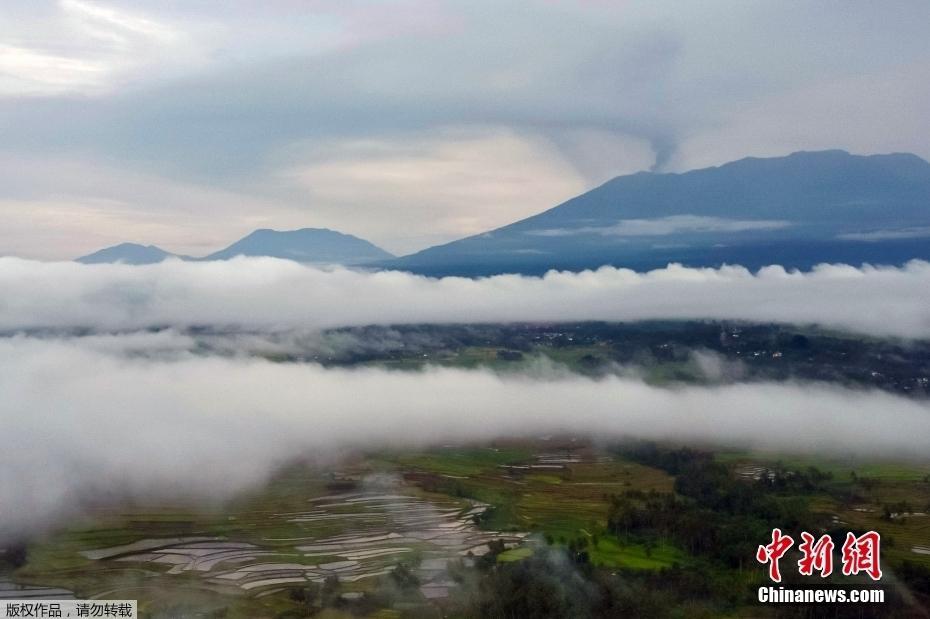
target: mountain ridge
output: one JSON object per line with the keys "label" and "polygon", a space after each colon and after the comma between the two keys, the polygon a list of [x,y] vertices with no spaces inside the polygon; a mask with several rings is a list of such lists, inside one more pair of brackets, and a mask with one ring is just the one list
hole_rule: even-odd
{"label": "mountain ridge", "polygon": [[263,228],[254,231],[225,248],[207,255],[203,260],[219,260],[228,259],[238,255],[279,257],[309,263],[335,263],[349,265],[394,258],[391,254],[362,238],[325,228],[304,228],[282,231]]}
{"label": "mountain ridge", "polygon": [[86,264],[121,262],[127,264],[153,264],[172,258],[193,261],[226,260],[239,255],[276,257],[314,264],[339,264],[352,265],[395,258],[392,254],[361,238],[325,228],[304,228],[280,231],[264,228],[250,233],[226,247],[203,257],[184,256],[172,253],[153,245],[144,245],[133,243],[121,243],[80,257],[75,260]]}
{"label": "mountain ridge", "polygon": [[76,262],[87,264],[112,263],[117,262],[136,265],[157,263],[170,258],[185,258],[179,255],[174,254],[154,245],[145,245],[129,242],[125,242],[112,246],[106,247],[75,259]]}
{"label": "mountain ridge", "polygon": [[[641,172],[615,177],[590,190],[536,214],[494,229],[397,257],[360,238],[324,228],[304,228],[286,231],[259,228],[225,248],[201,258],[178,257],[193,260],[227,259],[237,255],[270,256],[318,264],[342,264],[366,268],[403,270],[426,275],[487,275],[509,272],[539,274],[551,269],[577,270],[612,265],[644,270],[679,262],[691,266],[718,266],[727,262],[753,268],[777,263],[789,268],[808,268],[821,262],[898,264],[913,258],[930,259],[930,162],[908,153],[859,155],[836,149],[821,151],[800,151],[781,157],[746,157],[716,166],[681,172]],[[174,255],[154,246],[122,244],[77,259],[84,262],[111,262],[123,252],[126,263],[158,262]]]}
{"label": "mountain ridge", "polygon": [[[930,163],[910,153],[854,155],[842,150],[801,151],[782,157],[748,157],[713,167],[675,173],[642,172],[615,177],[587,192],[511,224],[385,262],[377,266],[431,275],[486,275],[512,271],[537,274],[553,268],[576,270],[610,264],[641,269],[659,267],[674,261],[696,266],[714,266],[733,262],[755,267],[782,261],[787,266],[807,268],[822,261],[900,262],[912,257],[930,258],[930,243],[919,238],[924,226],[930,238]],[[867,245],[863,235],[911,228],[910,236]]]}

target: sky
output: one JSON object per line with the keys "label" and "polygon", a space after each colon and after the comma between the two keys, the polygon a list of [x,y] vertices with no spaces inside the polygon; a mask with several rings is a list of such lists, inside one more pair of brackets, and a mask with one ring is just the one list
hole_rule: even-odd
{"label": "sky", "polygon": [[479,232],[534,214],[620,174],[652,169],[673,172],[714,165],[745,156],[775,156],[806,149],[843,148],[855,153],[910,152],[930,159],[930,73],[930,3],[920,0],[880,3],[863,1],[729,2],[509,0],[286,0],[209,2],[194,0],[5,0],[0,12],[0,254],[48,260],[69,259],[122,241],[153,243],[173,252],[203,256],[258,228],[326,227],[361,236],[398,255]]}

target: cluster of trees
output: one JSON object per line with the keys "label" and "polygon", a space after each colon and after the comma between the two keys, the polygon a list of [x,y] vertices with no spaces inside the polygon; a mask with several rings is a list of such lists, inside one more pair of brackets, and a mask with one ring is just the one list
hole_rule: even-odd
{"label": "cluster of trees", "polygon": [[524,356],[552,349],[595,346],[602,352],[584,355],[573,368],[577,371],[596,374],[608,371],[611,362],[644,366],[667,365],[674,380],[689,381],[704,380],[703,373],[686,369],[694,350],[712,350],[732,361],[741,361],[747,378],[785,380],[793,377],[876,387],[918,397],[930,397],[930,344],[917,342],[905,345],[892,341],[861,340],[832,336],[825,333],[798,333],[792,328],[778,325],[707,322],[671,322],[650,321],[629,323],[588,323],[480,325],[419,325],[348,328],[327,332],[334,350],[326,358],[310,357],[327,364],[348,365],[381,361],[407,361],[417,363],[455,354],[469,347],[495,347],[500,361],[520,361]]}
{"label": "cluster of trees", "polygon": [[[494,564],[483,572],[473,591],[456,611],[455,616],[509,619],[517,617],[528,619],[561,618],[653,617],[658,618],[673,616],[679,600],[664,587],[658,588],[643,578],[619,576],[606,571],[593,568],[590,564],[575,562],[565,548],[540,547],[530,558],[516,562]],[[700,612],[689,616],[701,616]],[[704,616],[713,616],[709,611]]]}
{"label": "cluster of trees", "polygon": [[[609,497],[608,532],[623,542],[650,545],[664,540],[690,552],[689,566],[675,565],[667,569],[634,571],[599,569],[588,562],[591,539],[570,540],[547,538],[547,544],[526,561],[500,564],[495,557],[503,548],[495,549],[477,562],[481,575],[469,603],[460,609],[463,616],[488,617],[549,617],[682,616],[717,616],[754,604],[753,588],[747,585],[745,570],[757,568],[754,557],[757,546],[768,539],[774,526],[790,531],[820,531],[830,524],[807,508],[812,494],[825,492],[831,484],[831,475],[815,468],[791,472],[780,467],[761,472],[756,480],[737,477],[709,453],[691,449],[669,449],[646,443],[622,447],[623,456],[666,471],[675,477],[674,493],[631,491]],[[816,617],[828,610],[832,617],[869,616],[872,609],[796,605],[775,610],[778,617]],[[928,581],[929,570],[914,562],[901,569],[900,578],[906,582]],[[890,617],[904,611],[904,605],[892,591],[880,611]]]}
{"label": "cluster of trees", "polygon": [[614,535],[641,541],[657,538],[671,542],[692,554],[706,556],[733,568],[742,569],[752,562],[756,547],[769,536],[773,527],[789,530],[819,530],[824,522],[808,510],[806,495],[818,490],[830,476],[815,469],[803,472],[763,471],[758,481],[753,482],[735,478],[725,465],[715,461],[711,454],[690,449],[663,449],[653,444],[641,444],[623,449],[624,456],[666,471],[675,476],[675,494],[633,491],[610,497],[608,528]]}
{"label": "cluster of trees", "polygon": [[23,543],[12,543],[5,547],[0,547],[0,568],[16,569],[26,564],[27,560],[27,546]]}

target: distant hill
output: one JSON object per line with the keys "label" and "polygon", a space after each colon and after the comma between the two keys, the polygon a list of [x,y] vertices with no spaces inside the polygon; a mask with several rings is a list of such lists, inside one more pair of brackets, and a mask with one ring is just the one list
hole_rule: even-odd
{"label": "distant hill", "polygon": [[306,263],[351,265],[394,258],[391,254],[367,241],[354,236],[327,229],[305,228],[291,231],[278,231],[267,229],[256,230],[228,247],[205,257],[204,260],[225,260],[239,255],[250,256],[266,256],[282,258]]}
{"label": "distant hill", "polygon": [[120,263],[137,265],[158,263],[175,255],[153,245],[143,245],[131,243],[124,243],[106,248],[76,259],[76,261],[87,264],[108,263]]}
{"label": "distant hill", "polygon": [[202,258],[175,255],[152,245],[146,246],[130,243],[125,243],[103,249],[75,260],[89,264],[99,263],[151,264],[160,262],[170,257],[201,261],[230,259],[240,255],[277,257],[305,263],[354,265],[391,259],[395,256],[369,242],[354,236],[326,229],[305,228],[291,231],[278,231],[267,229],[256,230],[228,247]]}
{"label": "distant hill", "polygon": [[506,272],[540,273],[552,268],[576,270],[610,264],[640,269],[657,268],[676,261],[695,266],[715,266],[722,263],[741,264],[753,268],[768,264],[807,268],[819,262],[876,263],[899,263],[912,258],[930,258],[930,163],[912,154],[857,156],[841,150],[801,152],[778,158],[748,158],[715,167],[678,174],[640,173],[618,177],[588,192],[537,215],[491,231],[392,260],[380,262],[378,266],[434,275],[482,275]]}

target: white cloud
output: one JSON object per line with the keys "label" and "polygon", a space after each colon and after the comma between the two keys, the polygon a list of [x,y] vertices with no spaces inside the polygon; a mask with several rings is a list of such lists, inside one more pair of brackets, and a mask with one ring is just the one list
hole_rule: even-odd
{"label": "white cloud", "polygon": [[119,350],[136,347],[140,340],[130,335],[127,342],[114,341],[108,350],[74,341],[0,338],[0,425],[3,429],[3,448],[0,452],[0,536],[56,523],[102,491],[108,496],[220,498],[264,480],[275,467],[293,458],[330,457],[354,448],[408,447],[453,440],[480,440],[502,435],[533,435],[562,431],[608,439],[626,436],[684,440],[815,453],[855,453],[864,456],[924,457],[930,432],[928,404],[877,392],[850,391],[819,385],[741,384],[710,388],[661,389],[629,378],[612,377],[595,381],[565,374],[497,376],[488,372],[432,368],[421,373],[370,369],[328,370],[315,365],[277,364],[258,360],[186,356],[169,360],[126,358]]}
{"label": "white cloud", "polygon": [[195,263],[173,261],[147,266],[32,262],[14,258],[0,258],[0,330],[84,327],[111,330],[167,326],[217,325],[264,329],[283,328],[321,328],[370,324],[584,320],[715,319],[814,324],[870,334],[930,338],[930,263],[915,261],[901,268],[856,268],[844,265],[822,265],[809,272],[787,272],[780,266],[767,267],[754,274],[741,267],[695,269],[675,265],[645,273],[609,267],[579,273],[551,272],[541,278],[507,274],[478,280],[452,277],[432,279],[395,271],[363,272],[343,269],[323,270],[288,261],[265,258],[240,258],[223,262]]}
{"label": "white cloud", "polygon": [[909,239],[930,237],[930,227],[909,227],[896,229],[878,230],[866,232],[847,233],[838,235],[837,238],[848,240],[862,241],[866,242],[899,239]]}
{"label": "white cloud", "polygon": [[56,55],[41,51],[4,44],[0,44],[0,95],[24,94],[22,95],[46,94],[74,89],[97,89],[105,82],[108,72],[107,67],[98,62],[85,59]]}
{"label": "white cloud", "polygon": [[138,37],[157,42],[168,44],[175,42],[178,37],[177,31],[165,24],[138,14],[116,9],[108,6],[83,0],[59,0],[59,7],[74,23],[75,28],[82,30],[90,37],[103,41],[109,41],[125,51],[131,51],[133,40]]}
{"label": "white cloud", "polygon": [[566,228],[532,230],[525,233],[536,236],[570,236],[582,234],[593,234],[605,236],[630,237],[655,236],[690,233],[739,232],[759,230],[772,230],[781,229],[791,226],[791,222],[775,220],[743,220],[692,215],[676,215],[650,219],[634,219],[620,220],[615,224],[595,227],[585,226]]}
{"label": "white cloud", "polygon": [[[879,335],[930,338],[930,263],[914,262],[903,268],[861,268],[827,264],[807,273],[788,273],[774,266],[753,274],[741,268],[691,269],[675,266],[647,273],[608,268],[583,273],[551,273],[542,278],[508,275],[476,280],[461,278],[431,279],[398,272],[322,270],[287,261],[259,258],[207,263],[169,262],[145,267],[36,262],[3,257],[0,262],[0,331],[42,330],[42,334],[0,336],[0,420],[5,446],[0,452],[0,536],[53,525],[100,491],[110,496],[222,498],[265,479],[279,465],[293,458],[331,456],[356,448],[398,447],[517,434],[535,435],[563,430],[607,439],[624,436],[687,440],[817,453],[834,451],[878,456],[919,457],[926,453],[930,414],[926,403],[885,394],[806,384],[751,384],[663,389],[620,375],[594,381],[542,366],[520,375],[433,368],[420,372],[325,368],[312,364],[276,364],[248,355],[345,346],[395,346],[389,335],[382,343],[327,339],[318,333],[323,328],[366,324],[674,318],[709,318],[814,323]],[[196,326],[253,330],[197,340],[171,329],[153,333],[136,331],[153,326]],[[739,368],[698,352],[694,360],[709,377],[738,376]],[[68,337],[48,332],[75,327],[95,329],[91,335]]]}
{"label": "white cloud", "polygon": [[139,11],[85,0],[61,0],[43,11],[39,2],[35,4],[36,15],[23,10],[18,15],[15,6],[5,7],[17,17],[6,20],[6,27],[0,27],[0,97],[49,96],[76,94],[98,96],[113,92],[117,87],[137,80],[142,73],[148,80],[157,75],[178,74],[179,67],[186,65],[182,72],[203,67],[203,55],[193,37],[176,25],[147,15]]}

